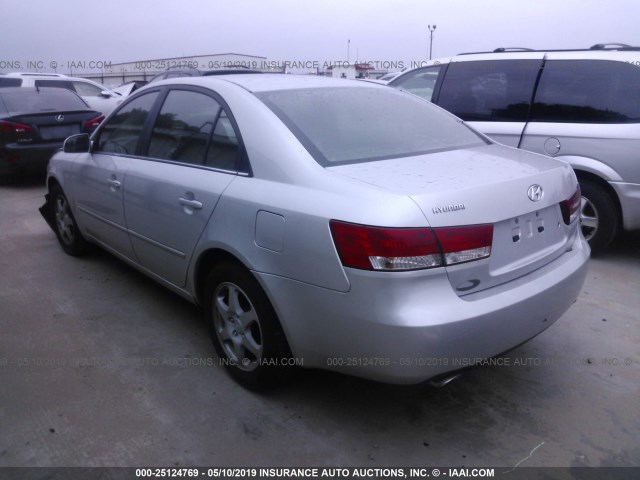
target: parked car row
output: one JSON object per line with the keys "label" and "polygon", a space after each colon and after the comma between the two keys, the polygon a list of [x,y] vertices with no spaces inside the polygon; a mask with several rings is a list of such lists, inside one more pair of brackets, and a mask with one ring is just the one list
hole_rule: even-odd
{"label": "parked car row", "polygon": [[[178,294],[204,308],[214,346],[233,378],[248,388],[265,388],[285,381],[297,366],[328,369],[390,383],[447,382],[463,367],[514,348],[551,326],[574,303],[584,282],[590,250],[583,231],[596,249],[605,247],[620,224],[636,229],[640,210],[637,160],[640,88],[636,63],[640,49],[622,47],[577,51],[502,51],[458,56],[400,74],[387,84],[293,75],[245,75],[246,71],[178,76],[155,80],[130,95],[92,132],[71,135],[48,163],[46,204],[40,209],[67,254],[82,255],[92,243],[100,246]],[[52,89],[36,88],[31,91],[39,96]],[[609,174],[602,184],[598,172]]]}
{"label": "parked car row", "polygon": [[[53,73],[17,72],[0,75],[0,90],[7,99],[17,99],[24,102],[7,100],[9,107],[0,103],[0,115],[7,118],[1,122],[0,141],[0,176],[14,176],[18,174],[44,172],[48,161],[55,151],[62,147],[62,143],[67,136],[82,132],[89,132],[126,97],[149,82],[129,82],[113,89],[108,88],[90,80]],[[176,78],[186,76],[198,76],[221,75],[232,73],[262,73],[258,71],[239,68],[209,71],[177,69],[171,68],[150,80],[157,81],[164,78]],[[53,88],[63,89],[75,94],[77,101],[67,94],[56,95],[46,91]],[[86,125],[78,120],[80,111],[86,111],[93,118]],[[64,120],[60,120],[55,129],[47,123],[66,116]],[[25,88],[27,93],[20,95],[15,92],[15,88]],[[17,119],[28,124],[16,123]],[[48,112],[48,116],[42,116],[42,112]],[[64,98],[67,104],[62,103]]]}

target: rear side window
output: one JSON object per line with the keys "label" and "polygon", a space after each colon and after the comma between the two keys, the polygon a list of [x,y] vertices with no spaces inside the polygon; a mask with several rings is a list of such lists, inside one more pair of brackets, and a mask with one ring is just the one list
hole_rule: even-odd
{"label": "rear side window", "polygon": [[206,156],[205,165],[226,170],[236,170],[236,162],[238,155],[238,139],[230,120],[225,111],[222,111],[217,122]]}
{"label": "rear side window", "polygon": [[72,81],[60,80],[51,80],[43,79],[41,80],[35,80],[34,85],[37,87],[45,87],[62,88],[70,90],[75,91]]}
{"label": "rear side window", "polygon": [[537,91],[532,113],[531,121],[581,123],[631,123],[640,122],[640,68],[634,65],[618,61],[570,60],[549,60],[545,64]]}
{"label": "rear side window", "polygon": [[22,79],[18,78],[6,77],[0,77],[0,88],[3,87],[18,87],[22,85]]}
{"label": "rear side window", "polygon": [[227,170],[235,169],[237,153],[237,140],[232,126],[219,103],[211,97],[197,92],[182,90],[172,90],[166,98],[154,125],[148,149],[148,156],[151,157],[198,165],[206,165]]}
{"label": "rear side window", "polygon": [[426,68],[404,75],[396,81],[392,81],[390,84],[395,87],[409,92],[421,97],[429,101],[432,101],[433,94],[438,77],[438,75],[442,67],[440,66],[435,66]]}
{"label": "rear side window", "polygon": [[517,121],[522,122],[526,121],[535,82],[542,60],[496,60],[494,61],[475,61],[455,62],[450,64],[445,75],[437,104],[467,121]]}
{"label": "rear side window", "polygon": [[124,106],[113,116],[109,120],[103,127],[99,135],[96,151],[104,153],[127,154],[132,155],[136,153],[136,149],[141,136],[144,125],[156,99],[158,94],[157,92],[152,92],[141,96],[130,102]]}

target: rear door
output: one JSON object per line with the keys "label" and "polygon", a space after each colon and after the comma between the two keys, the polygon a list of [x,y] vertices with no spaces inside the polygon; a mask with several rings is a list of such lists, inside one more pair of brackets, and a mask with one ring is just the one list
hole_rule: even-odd
{"label": "rear door", "polygon": [[521,148],[535,152],[566,159],[573,165],[600,175],[607,171],[629,183],[640,183],[640,170],[638,166],[638,152],[640,148],[640,70],[630,55],[617,61],[598,59],[571,58],[569,54],[550,53],[547,57],[537,90],[530,120],[521,143]]}
{"label": "rear door", "polygon": [[158,90],[143,95],[130,102],[112,117],[101,129],[96,139],[91,153],[83,154],[87,157],[77,162],[78,167],[73,178],[77,213],[81,224],[85,227],[87,233],[112,250],[130,259],[135,260],[135,256],[127,230],[123,202],[123,185],[125,173],[136,153],[148,118],[158,97]]}
{"label": "rear door", "polygon": [[469,125],[486,134],[496,141],[512,147],[518,147],[525,126],[536,81],[544,55],[540,53],[528,53],[521,58],[516,58],[523,55],[506,54],[508,58],[496,59],[496,55],[484,55],[471,58],[464,56],[454,57],[446,70],[438,96],[434,101],[440,106],[466,121]]}
{"label": "rear door", "polygon": [[241,151],[236,128],[220,98],[203,89],[184,87],[176,87],[168,92],[150,133],[149,140],[142,157],[131,162],[126,175],[124,189],[124,208],[133,247],[137,257],[144,267],[176,286],[184,286],[192,253],[222,193],[238,174],[237,166]]}

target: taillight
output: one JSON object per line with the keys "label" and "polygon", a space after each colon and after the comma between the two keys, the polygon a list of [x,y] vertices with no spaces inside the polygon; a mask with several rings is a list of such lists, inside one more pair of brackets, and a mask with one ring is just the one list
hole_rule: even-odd
{"label": "taillight", "polygon": [[428,228],[394,228],[374,227],[331,220],[330,227],[335,244],[342,263],[346,267],[368,270],[394,271],[424,269],[456,264],[488,257],[491,251],[493,226],[489,225],[432,229]]}
{"label": "taillight", "polygon": [[434,230],[442,249],[445,265],[452,265],[485,258],[490,256],[491,252],[493,236],[493,225],[479,225],[475,226],[471,226],[440,228]]}
{"label": "taillight", "polygon": [[572,196],[565,200],[560,203],[561,211],[564,223],[568,225],[575,221],[579,216],[581,201],[581,190],[578,184],[576,191]]}
{"label": "taillight", "polygon": [[0,133],[6,140],[21,141],[31,141],[34,131],[32,127],[28,125],[5,121],[0,121]]}
{"label": "taillight", "polygon": [[95,117],[84,122],[83,126],[85,131],[90,131],[94,129],[104,120],[105,116],[104,115],[100,115],[96,117]]}

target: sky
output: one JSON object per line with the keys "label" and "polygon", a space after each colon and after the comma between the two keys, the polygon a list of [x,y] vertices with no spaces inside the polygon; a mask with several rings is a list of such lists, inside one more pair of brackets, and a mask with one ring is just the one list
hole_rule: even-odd
{"label": "sky", "polygon": [[498,47],[527,47],[537,49],[586,48],[596,43],[624,43],[640,46],[640,2],[636,0],[331,0],[109,0],[105,1],[77,0],[0,0],[0,72],[27,70],[28,61],[42,66],[44,72],[51,61],[121,62],[223,53],[239,53],[266,57],[269,61],[340,62],[346,61],[401,62],[423,61],[429,57],[429,24],[438,26],[433,35],[433,59],[463,52],[492,50]]}

